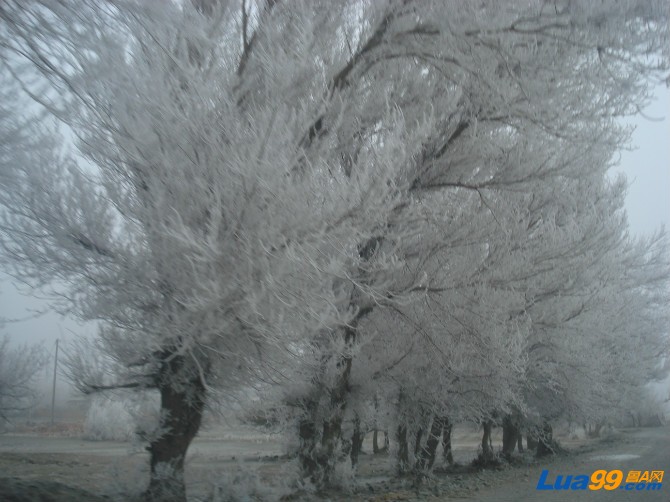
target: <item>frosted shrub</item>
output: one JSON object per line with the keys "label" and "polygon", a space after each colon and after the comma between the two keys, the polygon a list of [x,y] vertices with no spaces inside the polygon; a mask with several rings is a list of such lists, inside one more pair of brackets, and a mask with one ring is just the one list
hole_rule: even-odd
{"label": "frosted shrub", "polygon": [[586,438],[587,434],[586,430],[582,427],[578,426],[572,426],[569,431],[569,435],[570,439],[575,440],[581,440]]}
{"label": "frosted shrub", "polygon": [[92,400],[86,416],[84,427],[84,438],[90,440],[101,440],[128,441],[132,440],[135,432],[135,421],[133,417],[133,410],[137,408],[136,404],[124,399],[113,399],[103,396],[95,396]]}

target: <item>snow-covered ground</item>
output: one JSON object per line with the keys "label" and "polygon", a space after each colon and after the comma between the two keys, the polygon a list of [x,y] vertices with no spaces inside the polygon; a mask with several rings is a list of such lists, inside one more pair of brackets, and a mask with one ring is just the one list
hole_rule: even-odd
{"label": "snow-covered ground", "polygon": [[[0,470],[3,476],[14,476],[34,480],[53,480],[99,493],[126,496],[142,489],[148,478],[148,456],[140,444],[109,441],[89,441],[74,437],[64,437],[25,432],[0,435]],[[225,493],[236,490],[240,493],[253,488],[258,492],[276,498],[291,490],[288,485],[294,477],[296,465],[284,456],[285,448],[282,438],[244,426],[226,427],[209,427],[192,444],[187,461],[187,484],[192,500],[202,500],[217,488]],[[372,455],[371,434],[364,443],[364,452],[354,485],[355,493],[328,495],[332,498],[369,500],[395,493],[416,492],[411,486],[411,480],[397,481],[391,479],[392,465],[388,455]],[[439,463],[435,479],[426,481],[417,493],[420,498],[433,497],[443,493],[459,496],[480,491],[499,478],[518,477],[518,483],[537,482],[529,479],[523,468],[515,468],[500,472],[479,474],[468,472],[441,474]],[[467,465],[476,455],[480,434],[475,428],[467,426],[455,427],[453,445],[456,463]],[[594,442],[574,434],[564,434],[559,440],[570,449],[578,449]],[[529,456],[520,463],[536,466]],[[500,445],[499,429],[493,443]],[[302,498],[316,498],[306,492]],[[606,447],[600,455],[609,455]],[[598,454],[592,453],[594,463]]]}

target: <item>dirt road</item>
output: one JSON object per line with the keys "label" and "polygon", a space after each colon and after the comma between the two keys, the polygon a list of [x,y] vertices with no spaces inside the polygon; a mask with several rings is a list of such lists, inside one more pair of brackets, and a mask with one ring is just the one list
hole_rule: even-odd
{"label": "dirt road", "polygon": [[[353,493],[300,494],[292,500],[371,501],[443,501],[450,500],[491,502],[602,501],[670,502],[670,427],[621,432],[608,442],[588,440],[572,441],[566,437],[561,443],[578,452],[539,462],[528,454],[518,461],[524,466],[476,472],[466,469],[461,473],[437,473],[419,487],[412,486],[412,479],[393,479],[390,458],[382,455],[363,455]],[[84,441],[76,438],[42,437],[27,435],[2,435],[0,439],[0,476],[17,477],[29,481],[52,480],[100,494],[108,494],[119,500],[128,500],[126,494],[137,493],[145,486],[148,478],[147,453],[140,447],[124,443]],[[291,462],[282,457],[282,442],[277,438],[243,430],[214,430],[195,440],[187,461],[186,478],[191,501],[204,500],[214,486],[226,486],[225,480],[237,480],[239,472],[254,473],[265,483],[274,484],[291,474]],[[553,484],[559,475],[590,475],[598,469],[609,471],[617,469],[626,474],[631,470],[665,470],[664,486],[655,491],[536,490],[542,470],[547,470],[547,483]],[[457,461],[465,467],[474,457],[480,432],[463,428],[458,431],[456,443]],[[366,451],[371,451],[371,445],[366,444]]]}
{"label": "dirt road", "polygon": [[[624,433],[607,443],[600,445],[592,452],[558,459],[546,465],[539,464],[518,471],[510,470],[508,478],[488,487],[483,487],[471,496],[448,500],[475,500],[481,502],[551,502],[558,501],[593,502],[597,501],[610,502],[670,502],[670,427],[643,429]],[[553,484],[559,475],[585,475],[589,476],[598,469],[609,471],[617,469],[622,471],[625,475],[631,470],[639,471],[664,470],[663,486],[658,490],[627,491],[623,488],[607,491],[603,489],[597,490],[536,490],[543,469],[548,471],[547,484]]]}
{"label": "dirt road", "polygon": [[[141,491],[146,485],[148,478],[148,454],[141,443],[136,444],[110,441],[89,441],[74,437],[54,437],[25,434],[0,434],[0,476],[15,477],[31,481],[52,480],[101,494],[107,494],[124,501],[125,494]],[[272,471],[280,463],[264,460],[283,454],[283,445],[279,439],[248,430],[227,428],[223,431],[205,432],[192,443],[187,460],[186,475],[189,493],[198,495],[193,500],[203,497],[211,491],[213,485],[217,484],[222,473],[238,469],[238,463],[243,462],[243,468],[264,468]]]}

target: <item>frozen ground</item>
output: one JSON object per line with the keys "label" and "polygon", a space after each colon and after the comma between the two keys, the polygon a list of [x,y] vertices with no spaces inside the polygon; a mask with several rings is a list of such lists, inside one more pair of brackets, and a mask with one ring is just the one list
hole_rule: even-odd
{"label": "frozen ground", "polygon": [[[475,495],[464,498],[481,502],[564,502],[622,502],[627,501],[650,502],[670,502],[670,427],[661,427],[627,431],[613,437],[608,441],[587,446],[581,454],[559,457],[549,464],[539,463],[505,473],[497,479],[495,484],[480,490]],[[569,475],[590,474],[599,469],[610,471],[616,469],[626,473],[630,470],[665,470],[662,488],[656,491],[626,491],[622,489],[616,489],[612,491],[537,491],[536,486],[542,469],[549,470],[552,482],[558,474]]]}
{"label": "frozen ground", "polygon": [[[665,428],[622,432],[607,442],[561,437],[560,442],[574,453],[549,461],[537,462],[529,456],[519,459],[519,465],[496,471],[476,472],[440,473],[439,467],[434,477],[417,488],[408,480],[390,479],[391,467],[388,456],[371,454],[371,435],[367,438],[355,486],[353,492],[320,494],[300,493],[290,499],[371,500],[377,501],[462,499],[489,502],[537,500],[540,493],[542,500],[566,500],[565,493],[536,492],[535,488],[542,468],[547,468],[553,473],[579,474],[592,472],[597,469],[670,469],[670,429]],[[87,441],[71,437],[55,437],[43,434],[0,434],[0,477],[17,477],[30,480],[53,480],[101,494],[106,494],[122,500],[139,491],[147,483],[147,455],[138,444],[103,441]],[[295,466],[283,456],[284,445],[280,437],[263,434],[248,428],[210,428],[194,441],[187,460],[187,484],[191,500],[202,500],[217,487],[224,492],[245,489],[244,485],[270,485],[268,492],[278,497],[283,492]],[[476,455],[479,431],[460,426],[454,433],[454,451],[457,463],[468,464]],[[656,500],[670,501],[670,491],[666,487],[655,493],[616,493],[590,492],[582,495],[588,498],[578,499],[570,492],[570,500],[630,500],[613,496],[635,496],[645,502]],[[493,439],[499,446],[500,437]]]}

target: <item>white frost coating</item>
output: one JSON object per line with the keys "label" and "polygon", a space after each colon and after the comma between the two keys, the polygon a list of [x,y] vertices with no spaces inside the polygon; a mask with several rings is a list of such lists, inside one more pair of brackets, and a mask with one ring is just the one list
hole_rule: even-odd
{"label": "white frost coating", "polygon": [[[664,1],[544,2],[268,2],[123,2],[4,2],[0,9],[4,98],[0,118],[0,203],[4,208],[0,230],[5,263],[20,281],[58,293],[56,308],[102,324],[97,342],[72,352],[68,368],[84,391],[115,387],[168,389],[182,408],[161,416],[158,429],[188,407],[198,408],[200,383],[213,399],[217,391],[261,389],[266,421],[296,432],[298,424],[315,426],[311,455],[336,482],[350,477],[338,464],[342,445],[359,429],[405,427],[412,438],[443,416],[458,421],[499,420],[510,413],[535,424],[561,417],[593,422],[634,401],[638,388],[653,375],[654,359],[667,351],[668,260],[662,235],[635,243],[628,238],[622,205],[625,181],[610,182],[604,175],[629,134],[614,121],[644,106],[651,80],[668,77],[668,13]],[[20,93],[31,95],[50,119],[16,105]],[[72,151],[63,148],[59,132],[74,138]]]}

